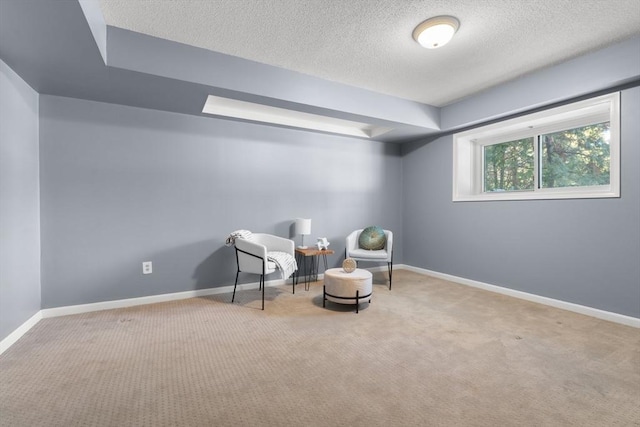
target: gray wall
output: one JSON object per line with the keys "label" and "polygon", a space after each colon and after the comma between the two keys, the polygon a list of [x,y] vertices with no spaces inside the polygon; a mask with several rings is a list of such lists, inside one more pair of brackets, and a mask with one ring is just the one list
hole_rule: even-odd
{"label": "gray wall", "polygon": [[[328,257],[332,267],[341,264],[345,236],[355,228],[375,224],[394,230],[401,230],[402,177],[400,147],[396,145],[253,124],[177,114],[43,95],[40,99],[40,137],[42,237],[42,308],[46,308],[230,285],[235,277],[235,260],[233,250],[223,245],[228,233],[241,228],[290,237],[290,225],[296,217],[312,217],[312,238],[327,237],[338,254]],[[141,262],[153,261],[154,274],[141,275]],[[401,263],[403,251],[397,250],[394,258]],[[256,281],[250,275],[245,281]]]}
{"label": "gray wall", "polygon": [[417,143],[403,147],[403,214],[404,262],[410,265],[626,315],[640,317],[640,143],[640,125],[640,87],[622,91],[621,119],[622,123],[621,199],[452,202],[452,136],[444,136],[430,142]]}
{"label": "gray wall", "polygon": [[5,338],[18,327],[39,311],[40,307],[40,235],[38,151],[38,94],[33,90],[1,60],[0,63],[0,340]]}

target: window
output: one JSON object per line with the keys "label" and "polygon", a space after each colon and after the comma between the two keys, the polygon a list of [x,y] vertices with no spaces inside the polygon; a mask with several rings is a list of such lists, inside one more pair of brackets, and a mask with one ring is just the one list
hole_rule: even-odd
{"label": "window", "polygon": [[577,128],[541,135],[540,140],[541,188],[551,188],[608,185],[610,181],[610,122],[607,121]]}
{"label": "window", "polygon": [[619,197],[619,92],[481,127],[454,135],[453,201],[538,199]]}
{"label": "window", "polygon": [[522,139],[489,145],[483,147],[484,155],[484,166],[483,171],[485,192],[530,190],[534,190],[534,145],[533,138]]}

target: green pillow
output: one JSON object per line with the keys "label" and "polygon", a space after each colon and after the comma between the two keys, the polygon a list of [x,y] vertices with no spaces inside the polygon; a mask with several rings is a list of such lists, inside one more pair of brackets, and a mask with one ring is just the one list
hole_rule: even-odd
{"label": "green pillow", "polygon": [[360,248],[368,250],[380,250],[384,248],[386,243],[386,236],[383,229],[378,226],[369,226],[362,231],[359,237],[358,242]]}

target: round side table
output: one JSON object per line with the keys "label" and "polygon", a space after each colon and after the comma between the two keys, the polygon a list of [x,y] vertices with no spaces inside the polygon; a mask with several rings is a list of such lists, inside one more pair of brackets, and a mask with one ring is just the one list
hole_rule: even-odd
{"label": "round side table", "polygon": [[324,308],[327,300],[337,303],[344,304],[351,304],[355,305],[356,313],[359,313],[359,304],[367,299],[370,304],[372,292],[372,275],[369,271],[361,269],[357,269],[351,273],[347,273],[341,268],[334,268],[325,271],[324,276],[323,301]]}

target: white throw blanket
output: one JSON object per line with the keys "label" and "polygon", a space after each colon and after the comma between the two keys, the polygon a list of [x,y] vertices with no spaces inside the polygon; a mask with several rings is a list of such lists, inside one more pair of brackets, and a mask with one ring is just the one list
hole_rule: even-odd
{"label": "white throw blanket", "polygon": [[247,240],[251,240],[252,234],[249,230],[237,230],[233,232],[227,237],[225,244],[226,246],[230,246],[234,245],[237,238],[241,238]]}
{"label": "white throw blanket", "polygon": [[297,269],[297,264],[295,259],[290,253],[275,251],[267,252],[267,256],[268,260],[274,262],[280,271],[282,275],[282,279],[285,280],[291,276]]}

